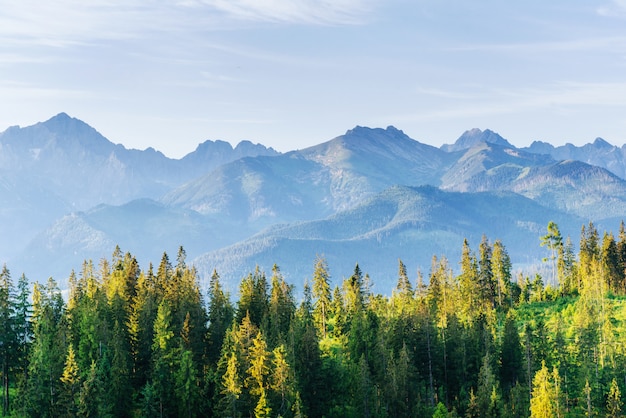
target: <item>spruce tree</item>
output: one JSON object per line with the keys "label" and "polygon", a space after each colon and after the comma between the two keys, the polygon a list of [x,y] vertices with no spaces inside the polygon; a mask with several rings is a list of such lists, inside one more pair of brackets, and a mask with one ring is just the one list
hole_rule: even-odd
{"label": "spruce tree", "polygon": [[622,417],[622,406],[621,393],[619,387],[615,378],[613,378],[609,391],[607,398],[606,405],[606,418],[615,418]]}
{"label": "spruce tree", "polygon": [[223,290],[218,273],[214,270],[209,283],[208,298],[208,338],[207,359],[209,364],[215,364],[219,358],[222,346],[226,333],[233,320],[234,314],[234,310],[230,302],[229,297]]}
{"label": "spruce tree", "polygon": [[328,271],[328,267],[325,259],[318,256],[315,263],[313,278],[312,294],[315,299],[314,306],[314,317],[317,328],[323,338],[326,338],[327,334],[327,327],[328,319],[331,309],[332,298],[329,279],[330,275]]}
{"label": "spruce tree", "polygon": [[9,270],[5,263],[0,273],[0,374],[2,377],[2,412],[3,416],[9,414],[9,394],[11,369],[15,366],[18,344],[15,326],[15,316],[14,291]]}

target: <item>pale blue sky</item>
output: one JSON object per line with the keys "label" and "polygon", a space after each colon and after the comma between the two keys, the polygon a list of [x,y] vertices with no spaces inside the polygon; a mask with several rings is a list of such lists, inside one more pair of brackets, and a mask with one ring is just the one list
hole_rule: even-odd
{"label": "pale blue sky", "polygon": [[494,129],[517,146],[524,146],[537,139],[553,142],[583,144],[600,136],[618,146],[626,142],[626,0],[528,0],[515,2],[500,0],[131,0],[58,0],[54,2],[0,0],[0,131],[12,125],[30,125],[63,111],[92,125],[113,142],[140,149],[152,146],[171,157],[181,157],[206,139],[222,139],[235,144],[244,139],[287,151],[326,141],[357,125],[376,127],[396,126],[415,139],[437,146],[453,141],[468,128]]}

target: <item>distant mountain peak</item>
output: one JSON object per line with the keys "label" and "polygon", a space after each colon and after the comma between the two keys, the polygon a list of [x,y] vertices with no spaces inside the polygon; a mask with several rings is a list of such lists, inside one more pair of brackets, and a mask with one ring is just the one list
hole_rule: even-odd
{"label": "distant mountain peak", "polygon": [[50,127],[57,127],[72,126],[72,125],[89,127],[91,129],[95,130],[94,128],[79,119],[72,117],[65,112],[61,112],[41,124]]}
{"label": "distant mountain peak", "polygon": [[473,128],[464,132],[453,145],[442,145],[441,149],[448,152],[465,150],[473,147],[481,143],[489,143],[509,147],[513,146],[509,142],[497,133],[489,129],[483,130],[477,128]]}
{"label": "distant mountain peak", "polygon": [[344,137],[373,138],[397,139],[398,138],[405,139],[409,138],[403,131],[391,125],[385,129],[381,128],[373,128],[361,126],[357,125],[356,127],[347,131]]}
{"label": "distant mountain peak", "polygon": [[602,138],[598,137],[598,139],[597,137],[593,143],[593,146],[597,148],[606,149],[610,149],[614,147],[613,145],[612,145]]}
{"label": "distant mountain peak", "polygon": [[59,120],[65,120],[76,119],[74,118],[73,118],[66,113],[65,112],[61,112],[59,113],[48,120],[48,121]]}

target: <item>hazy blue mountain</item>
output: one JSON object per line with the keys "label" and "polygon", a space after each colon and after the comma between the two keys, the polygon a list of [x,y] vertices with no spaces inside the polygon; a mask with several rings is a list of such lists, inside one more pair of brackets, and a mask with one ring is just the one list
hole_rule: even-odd
{"label": "hazy blue mountain", "polygon": [[25,128],[11,127],[0,134],[0,165],[2,172],[12,172],[61,197],[75,210],[84,210],[101,203],[122,204],[136,198],[156,198],[173,188],[218,166],[245,156],[276,155],[274,150],[244,142],[233,149],[229,144],[222,141],[207,141],[199,145],[197,149],[180,160],[171,159],[151,148],[142,151],[130,149],[114,144],[84,122],[62,113],[46,121]]}
{"label": "hazy blue mountain", "polygon": [[531,168],[526,171],[511,184],[510,190],[533,199],[547,206],[567,212],[595,222],[612,218],[626,218],[626,181],[603,168],[576,161],[569,160],[546,166]]}
{"label": "hazy blue mountain", "polygon": [[181,244],[191,257],[210,250],[214,250],[244,239],[255,232],[244,225],[230,225],[226,219],[217,222],[194,211],[170,207],[149,199],[139,199],[120,206],[100,205],[87,211],[71,213],[60,218],[38,235],[20,255],[13,260],[11,264],[18,271],[28,271],[31,278],[44,280],[51,275],[63,283],[72,268],[78,271],[84,259],[92,259],[96,264],[104,257],[109,257],[117,244],[124,251],[130,251],[145,267],[150,262],[158,263],[164,251],[174,255]]}
{"label": "hazy blue mountain", "polygon": [[619,147],[612,145],[601,138],[597,138],[593,143],[589,143],[579,147],[569,143],[565,145],[557,147],[545,142],[537,141],[533,142],[529,147],[523,149],[529,152],[538,153],[551,155],[556,161],[567,160],[577,160],[589,164],[605,168],[621,178],[626,178],[626,145]]}
{"label": "hazy blue mountain", "polygon": [[465,192],[494,191],[509,191],[517,193],[536,201],[544,206],[569,213],[585,219],[597,221],[605,219],[626,216],[626,181],[605,169],[578,161],[569,160],[557,162],[547,154],[535,154],[516,149],[482,142],[469,149],[443,177],[442,189]]}
{"label": "hazy blue mountain", "polygon": [[71,212],[87,210],[99,204],[121,205],[138,198],[157,198],[174,188],[223,164],[245,156],[276,155],[274,150],[245,141],[233,149],[230,144],[220,141],[207,141],[199,145],[197,149],[180,160],[170,159],[152,148],[142,151],[130,149],[114,144],[84,122],[62,113],[46,121],[27,127],[11,127],[0,134],[0,191],[3,197],[0,206],[0,262],[13,257],[40,231],[62,216]]}
{"label": "hazy blue mountain", "polygon": [[418,270],[427,275],[433,255],[449,257],[450,267],[457,270],[463,238],[467,238],[475,251],[484,233],[492,240],[502,239],[514,262],[519,264],[535,262],[545,256],[544,251],[539,245],[539,235],[544,234],[547,223],[552,219],[558,223],[564,235],[571,234],[576,237],[584,220],[540,205],[536,202],[511,192],[489,193],[470,193],[448,192],[429,186],[417,187],[393,186],[352,209],[340,212],[325,219],[274,226],[236,245],[205,254],[193,261],[203,276],[207,279],[215,268],[235,292],[238,281],[257,265],[269,274],[274,263],[278,264],[284,276],[301,286],[304,279],[311,278],[316,255],[324,255],[328,261],[335,284],[351,274],[356,263],[371,276],[379,291],[386,292],[397,282],[398,257],[403,259],[414,281]]}
{"label": "hazy blue mountain", "polygon": [[332,213],[333,209],[328,196],[329,184],[328,173],[321,165],[292,153],[274,157],[244,158],[221,166],[210,173],[184,185],[165,195],[161,200],[164,204],[193,210],[204,215],[228,219],[235,223],[256,225],[259,229],[273,223],[306,219],[312,219]]}
{"label": "hazy blue mountain", "polygon": [[554,160],[550,156],[530,153],[519,150],[509,145],[503,145],[487,142],[477,142],[462,153],[456,161],[442,177],[441,187],[448,190],[463,191],[473,191],[506,190],[511,182],[526,168],[535,167],[553,164]]}
{"label": "hazy blue mountain", "polygon": [[[268,272],[276,262],[295,283],[310,275],[315,257],[320,252],[327,256],[336,279],[349,275],[358,261],[377,283],[394,283],[398,258],[402,258],[412,271],[428,271],[431,255],[448,255],[455,264],[464,237],[469,238],[475,249],[483,233],[492,239],[502,239],[516,263],[532,263],[543,257],[537,240],[551,219],[557,222],[563,232],[576,238],[582,224],[591,220],[614,230],[619,219],[626,218],[626,181],[601,167],[574,160],[561,161],[555,147],[537,143],[527,149],[517,149],[493,131],[473,129],[464,133],[454,144],[438,148],[415,141],[394,127],[372,129],[358,126],[337,137],[312,147],[280,155],[270,148],[244,141],[234,148],[224,141],[205,141],[183,159],[173,160],[152,149],[140,151],[113,144],[85,123],[63,114],[28,128],[10,128],[0,134],[0,191],[5,197],[0,204],[0,261],[8,260],[13,269],[42,281],[52,274],[63,280],[87,258],[109,257],[116,245],[136,255],[142,263],[158,262],[163,251],[175,254],[179,245],[184,246],[190,259],[194,259],[207,279],[213,268],[236,281],[258,264]],[[600,159],[620,161],[616,147],[599,140],[585,148]]]}
{"label": "hazy blue mountain", "polygon": [[365,198],[373,195],[395,184],[414,185],[439,184],[441,175],[454,162],[454,156],[431,146],[419,143],[395,128],[379,129],[356,127],[345,134],[319,145],[273,157],[246,158],[227,164],[204,176],[173,190],[161,199],[162,203],[195,210],[204,214],[219,214],[263,226],[278,222],[316,219],[359,204]]}
{"label": "hazy blue mountain", "polygon": [[10,171],[0,168],[0,218],[0,263],[15,254],[27,244],[39,231],[48,226],[51,221],[62,216],[71,209],[65,200],[39,184]]}
{"label": "hazy blue mountain", "polygon": [[458,138],[454,144],[445,144],[440,148],[447,152],[464,151],[482,143],[494,144],[510,148],[514,148],[508,141],[498,134],[488,129],[483,131],[477,128],[473,128],[473,129],[466,131]]}

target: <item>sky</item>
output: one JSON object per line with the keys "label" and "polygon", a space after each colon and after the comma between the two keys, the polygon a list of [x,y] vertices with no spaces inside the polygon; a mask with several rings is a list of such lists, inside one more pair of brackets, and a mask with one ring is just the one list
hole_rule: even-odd
{"label": "sky", "polygon": [[88,123],[113,142],[137,149],[152,147],[175,159],[184,156],[205,140],[226,140],[234,145],[245,139],[285,152],[314,145],[339,136],[355,126],[384,127],[392,125],[418,141],[437,146],[455,141],[466,129],[493,129],[518,147],[529,145],[533,140],[581,145],[600,137],[619,147],[626,142],[626,0],[529,0],[513,2],[498,0],[131,0],[122,2],[111,0],[0,0],[0,132],[13,125],[27,126],[64,112]]}

